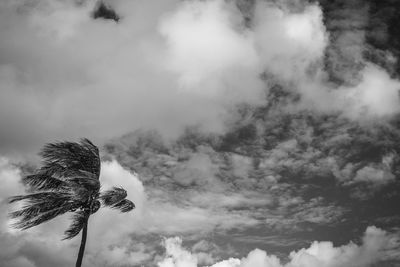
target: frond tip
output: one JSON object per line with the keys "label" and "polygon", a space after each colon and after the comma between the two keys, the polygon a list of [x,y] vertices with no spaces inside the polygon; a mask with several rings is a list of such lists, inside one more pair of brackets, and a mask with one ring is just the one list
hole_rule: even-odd
{"label": "frond tip", "polygon": [[56,206],[52,209],[45,208],[47,209],[42,209],[39,207],[34,206],[30,208],[30,207],[23,210],[12,213],[9,215],[13,218],[18,218],[19,220],[11,225],[14,226],[12,227],[24,230],[36,226],[52,219],[71,210],[71,205],[60,206]]}
{"label": "frond tip", "polygon": [[21,209],[10,213],[9,216],[14,219],[18,219],[18,221],[12,225],[13,227],[21,229],[27,229],[34,226],[38,225],[46,221],[50,220],[75,208],[77,204],[73,202],[73,195],[67,192],[57,192],[49,191],[47,192],[41,192],[24,195],[15,196],[8,199],[9,203],[23,201],[24,203]]}
{"label": "frond tip", "polygon": [[31,204],[44,203],[49,203],[55,201],[59,202],[61,201],[62,203],[67,201],[72,200],[73,196],[70,192],[59,192],[47,191],[45,192],[40,192],[24,195],[19,195],[11,197],[8,198],[8,202],[11,203],[24,200]]}
{"label": "frond tip", "polygon": [[71,239],[77,235],[79,234],[87,220],[88,215],[86,211],[81,210],[74,213],[72,220],[72,223],[68,229],[64,232],[64,236],[63,240],[67,239]]}
{"label": "frond tip", "polygon": [[121,210],[119,211],[124,212],[122,213],[128,212],[134,209],[135,207],[134,203],[131,201],[127,199],[123,199],[123,200],[111,206],[111,208]]}
{"label": "frond tip", "polygon": [[105,206],[112,206],[115,204],[116,204],[127,197],[127,193],[125,189],[117,187],[114,187],[111,189],[101,193],[100,198],[102,202]]}

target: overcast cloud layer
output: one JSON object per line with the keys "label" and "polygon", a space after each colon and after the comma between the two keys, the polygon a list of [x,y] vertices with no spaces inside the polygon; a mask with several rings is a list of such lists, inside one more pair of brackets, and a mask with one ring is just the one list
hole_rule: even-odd
{"label": "overcast cloud layer", "polygon": [[104,1],[105,6],[119,15],[119,21],[92,16],[100,4],[94,0],[77,1],[51,0],[2,0],[0,4],[0,209],[0,266],[21,267],[72,266],[77,253],[79,238],[68,241],[60,241],[69,221],[67,215],[22,233],[9,227],[7,197],[25,192],[19,179],[39,164],[35,155],[43,144],[57,140],[74,140],[87,136],[101,148],[102,160],[101,181],[105,189],[113,185],[122,185],[138,208],[127,214],[118,214],[112,210],[102,210],[91,217],[84,266],[233,267],[273,267],[400,266],[400,194],[399,64],[396,34],[396,14],[400,9],[390,1],[327,1],[209,0],[205,1],[143,0],[136,1],[122,0]]}

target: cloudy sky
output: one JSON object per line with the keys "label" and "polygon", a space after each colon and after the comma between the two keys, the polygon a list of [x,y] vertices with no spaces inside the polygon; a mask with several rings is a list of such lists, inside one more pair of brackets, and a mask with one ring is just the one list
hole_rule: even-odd
{"label": "cloudy sky", "polygon": [[400,266],[400,85],[399,5],[396,1],[350,0],[134,0],[0,0],[0,183],[0,267],[31,267],[70,266],[74,264],[80,239],[61,241],[63,233],[70,223],[68,215],[23,232],[10,228],[7,214],[12,207],[6,204],[7,197],[25,192],[19,179],[41,164],[37,154],[45,143],[60,140],[75,141],[84,136],[92,140],[101,148],[102,161],[101,180],[105,189],[115,185],[124,186],[137,208],[126,215],[103,209],[90,218],[84,266],[231,267],[279,267]]}

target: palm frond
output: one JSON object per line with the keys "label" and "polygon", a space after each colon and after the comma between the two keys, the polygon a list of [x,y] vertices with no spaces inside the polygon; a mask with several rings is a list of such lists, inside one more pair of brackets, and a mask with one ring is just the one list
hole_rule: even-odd
{"label": "palm frond", "polygon": [[88,214],[87,211],[81,210],[76,212],[75,212],[72,218],[72,222],[69,228],[64,232],[64,236],[63,240],[72,238],[79,234],[83,227],[86,222]]}
{"label": "palm frond", "polygon": [[100,182],[98,179],[89,177],[90,176],[79,176],[75,177],[71,177],[67,179],[67,184],[68,184],[72,187],[76,186],[83,187],[88,190],[95,192],[98,192],[100,189]]}
{"label": "palm frond", "polygon": [[40,154],[44,160],[44,165],[42,170],[47,172],[50,176],[54,174],[65,178],[69,172],[76,170],[80,170],[92,173],[98,178],[100,173],[100,161],[98,148],[87,139],[83,139],[79,142],[58,142],[45,145]]}
{"label": "palm frond", "polygon": [[24,201],[24,205],[19,210],[9,213],[9,216],[14,219],[19,219],[19,221],[13,225],[15,227],[24,229],[32,227],[66,212],[75,210],[86,206],[88,197],[84,194],[80,195],[76,192],[59,192],[49,191],[17,196],[12,197],[8,199],[9,203],[13,203],[19,201]]}
{"label": "palm frond", "polygon": [[74,212],[71,225],[65,232],[65,239],[70,239],[79,234],[87,222],[88,217],[92,214],[98,211],[102,204],[121,211],[122,212],[128,212],[135,208],[134,203],[126,199],[128,193],[123,188],[115,187],[100,194],[100,183],[99,179],[100,171],[100,161],[98,148],[91,142],[87,139],[81,139],[80,142],[58,142],[45,145],[40,154],[43,159],[43,166],[34,174],[23,177],[23,183],[35,192],[34,193],[10,197],[7,202],[12,203],[21,201],[22,205],[20,209],[12,212],[8,215],[16,222],[11,226],[24,230],[36,226],[67,212]]}
{"label": "palm frond", "polygon": [[[86,171],[81,170],[77,170],[67,169],[57,164],[53,164],[55,165],[42,167],[37,174],[27,176],[23,178],[23,183],[33,189],[38,190],[57,190],[61,188],[68,188],[83,187],[90,191],[97,192],[100,190],[100,182],[98,178],[93,174]],[[57,178],[50,175],[52,175],[59,177]]]}
{"label": "palm frond", "polygon": [[[16,228],[18,228],[24,230],[38,225],[54,218],[69,211],[73,208],[73,203],[68,203],[70,204],[59,206],[52,206],[52,209],[50,209],[46,211],[41,210],[37,210],[31,213],[30,214],[27,210],[21,217],[20,216],[18,221],[11,225]],[[19,215],[21,214],[16,214]]]}
{"label": "palm frond", "polygon": [[70,192],[64,191],[66,192],[59,192],[47,191],[45,192],[40,192],[24,195],[19,195],[8,198],[8,203],[12,203],[23,200],[27,201],[31,204],[35,204],[43,202],[51,202],[57,200],[61,201],[65,201],[72,200],[74,195]]}
{"label": "palm frond", "polygon": [[128,212],[134,209],[135,207],[134,203],[131,201],[127,199],[126,199],[121,200],[121,201],[110,206],[111,208],[120,210],[122,212]]}
{"label": "palm frond", "polygon": [[104,205],[109,206],[111,206],[119,202],[127,197],[127,193],[126,190],[120,187],[114,187],[111,189],[101,193],[100,195],[100,199]]}
{"label": "palm frond", "polygon": [[39,205],[35,205],[27,207],[26,207],[17,211],[16,211],[9,213],[9,215],[12,219],[16,219],[18,218],[21,220],[28,220],[38,215],[42,212],[48,211],[48,209],[47,207],[43,207]]}
{"label": "palm frond", "polygon": [[9,213],[9,216],[14,219],[27,220],[33,219],[34,217],[38,216],[42,213],[44,213],[52,210],[56,207],[65,206],[63,207],[68,207],[68,211],[72,211],[77,209],[81,207],[81,204],[79,202],[77,203],[69,201],[59,200],[55,200],[57,201],[46,201],[34,204],[30,204],[23,206],[20,210],[14,211]]}
{"label": "palm frond", "polygon": [[81,173],[79,169],[75,169],[69,168],[66,166],[60,163],[56,162],[50,163],[51,162],[46,162],[43,167],[40,168],[39,171],[49,176],[55,176],[62,179],[73,176],[77,176],[81,174]]}
{"label": "palm frond", "polygon": [[65,181],[59,179],[48,175],[44,173],[39,172],[39,173],[31,175],[28,175],[22,178],[22,182],[33,189],[38,190],[56,190],[66,186],[66,185]]}
{"label": "palm frond", "polygon": [[9,198],[9,203],[13,203],[19,201],[24,201],[24,204],[21,209],[10,213],[9,216],[14,219],[18,219],[20,220],[16,225],[17,228],[22,228],[26,225],[30,225],[30,222],[36,218],[38,218],[44,214],[48,214],[51,218],[51,212],[60,207],[63,209],[59,211],[63,213],[78,208],[82,205],[82,202],[77,201],[74,195],[69,193],[63,192],[38,192],[40,193],[27,194],[29,195],[16,196]]}

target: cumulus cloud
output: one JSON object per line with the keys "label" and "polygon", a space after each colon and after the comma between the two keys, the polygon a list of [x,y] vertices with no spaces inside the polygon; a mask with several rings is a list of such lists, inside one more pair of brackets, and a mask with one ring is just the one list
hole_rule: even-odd
{"label": "cumulus cloud", "polygon": [[215,1],[189,1],[182,3],[175,12],[163,20],[160,25],[160,32],[166,39],[168,47],[167,62],[167,68],[178,74],[181,87],[188,90],[194,90],[201,94],[214,96],[219,93],[224,93],[230,91],[237,92],[255,97],[262,87],[261,81],[257,82],[258,78],[257,57],[250,36],[251,32],[243,28],[243,21],[239,12],[233,5],[220,0]]}
{"label": "cumulus cloud", "polygon": [[292,252],[290,255],[291,260],[288,266],[292,267],[299,266],[342,266],[346,265],[353,266],[369,266],[377,262],[391,259],[390,251],[398,248],[399,242],[398,237],[389,235],[384,231],[378,228],[372,226],[367,228],[362,240],[362,245],[357,245],[351,242],[349,244],[338,247],[334,247],[331,242],[313,242],[309,248],[300,250],[296,252]]}
{"label": "cumulus cloud", "polygon": [[262,64],[267,72],[270,72],[282,79],[293,82],[307,78],[313,67],[321,62],[328,40],[328,36],[322,20],[322,9],[316,4],[305,5],[302,11],[292,10],[287,6],[274,4],[270,2],[259,1],[255,13],[254,31],[255,45],[259,55]]}
{"label": "cumulus cloud", "polygon": [[353,100],[351,111],[354,109],[352,113],[356,116],[384,116],[397,114],[400,110],[399,94],[400,86],[400,81],[390,78],[389,74],[380,68],[372,65],[367,65],[362,72],[362,82],[355,87],[348,90],[347,94],[351,96],[347,97]]}
{"label": "cumulus cloud", "polygon": [[162,261],[157,264],[160,267],[172,267],[176,266],[183,267],[196,267],[197,265],[197,258],[188,251],[184,249],[181,248],[182,240],[178,237],[174,237],[176,238],[170,238],[165,240],[164,245],[166,249],[166,258]]}
{"label": "cumulus cloud", "polygon": [[[253,250],[245,257],[241,259],[232,258],[218,262],[209,267],[306,267],[331,267],[348,266],[361,267],[370,266],[375,263],[390,260],[398,259],[400,255],[396,252],[400,245],[398,236],[386,232],[373,226],[369,226],[366,230],[360,245],[350,242],[349,244],[335,247],[332,242],[326,241],[314,241],[309,247],[294,251],[289,254],[289,261],[285,265],[277,256],[267,254],[265,251],[258,249]],[[165,242],[166,253],[165,258],[158,263],[158,267],[194,267],[198,266],[196,256],[182,246],[182,239],[176,237],[167,239]]]}
{"label": "cumulus cloud", "polygon": [[275,3],[257,0],[252,25],[245,28],[243,16],[232,2],[220,0],[213,1],[189,1],[180,5],[175,12],[168,16],[162,21],[160,29],[162,35],[166,38],[168,46],[167,57],[167,67],[178,75],[182,87],[188,90],[200,91],[199,93],[212,95],[230,92],[225,98],[230,99],[232,93],[240,95],[245,98],[256,99],[260,98],[260,90],[265,87],[257,77],[261,73],[266,72],[285,82],[295,82],[306,79],[320,67],[328,40],[328,35],[323,23],[322,9],[317,4],[300,4],[303,9],[294,9],[282,2]]}

